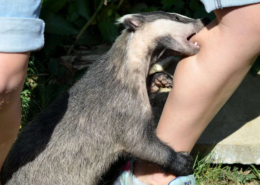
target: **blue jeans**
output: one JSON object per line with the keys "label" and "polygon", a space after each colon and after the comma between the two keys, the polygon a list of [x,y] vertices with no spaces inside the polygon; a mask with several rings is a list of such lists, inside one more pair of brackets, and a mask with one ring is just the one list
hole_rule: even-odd
{"label": "blue jeans", "polygon": [[201,1],[204,5],[207,12],[210,12],[217,9],[221,9],[227,7],[240,6],[245,5],[252,4],[260,2],[260,0],[201,0]]}
{"label": "blue jeans", "polygon": [[36,50],[38,50],[43,47],[44,43],[44,22],[38,18],[39,16],[41,5],[41,0],[0,0],[0,52],[26,52]]}

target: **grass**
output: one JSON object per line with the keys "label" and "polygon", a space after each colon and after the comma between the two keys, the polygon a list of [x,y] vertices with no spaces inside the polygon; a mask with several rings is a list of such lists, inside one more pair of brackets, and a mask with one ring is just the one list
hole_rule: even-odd
{"label": "grass", "polygon": [[196,179],[197,184],[200,185],[259,185],[260,183],[260,173],[259,166],[249,165],[231,164],[233,165],[214,164],[210,163],[210,154],[204,158],[200,160],[199,159],[198,154],[195,160],[194,167],[194,175]]}

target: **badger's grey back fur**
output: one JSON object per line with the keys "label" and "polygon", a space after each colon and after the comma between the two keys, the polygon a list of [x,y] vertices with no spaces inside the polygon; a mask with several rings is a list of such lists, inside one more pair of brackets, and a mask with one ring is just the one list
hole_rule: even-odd
{"label": "badger's grey back fur", "polygon": [[[129,154],[135,157],[161,165],[164,169],[179,175],[185,175],[191,173],[191,159],[187,154],[175,152],[156,137],[155,132],[155,127],[152,120],[152,113],[147,92],[146,83],[150,62],[166,49],[164,45],[174,41],[172,36],[167,33],[168,43],[160,43],[158,53],[158,42],[166,42],[161,40],[162,36],[156,34],[154,29],[154,35],[138,35],[138,31],[145,33],[145,25],[153,22],[145,22],[146,15],[138,14],[136,18],[138,21],[142,19],[140,28],[136,27],[129,29],[132,25],[125,25],[128,29],[123,31],[110,50],[93,64],[85,75],[66,93],[41,114],[21,133],[8,156],[2,169],[1,177],[2,185],[22,185],[26,184],[35,185],[95,185],[107,170],[121,155]],[[131,21],[131,16],[121,20],[123,24],[128,24],[127,21]],[[170,43],[177,48],[167,48],[172,50],[183,47],[175,43]],[[189,27],[199,23],[194,20]],[[187,52],[180,49],[176,52],[183,53]],[[150,15],[156,17],[156,13]],[[157,16],[162,14],[158,12]]]}

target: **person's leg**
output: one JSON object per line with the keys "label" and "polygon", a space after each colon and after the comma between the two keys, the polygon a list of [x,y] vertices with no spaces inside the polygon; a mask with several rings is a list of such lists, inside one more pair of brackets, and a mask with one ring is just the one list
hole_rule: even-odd
{"label": "person's leg", "polygon": [[158,136],[178,151],[191,151],[198,138],[211,120],[236,89],[241,82],[259,54],[260,48],[260,4],[257,4],[238,8],[229,8],[215,11],[217,20],[212,23],[204,29],[196,36],[192,40],[198,42],[201,47],[200,51],[197,55],[183,59],[178,65],[174,78],[175,85],[168,99],[157,130]]}
{"label": "person's leg", "polygon": [[44,38],[43,34],[44,30],[44,22],[38,18],[39,16],[41,4],[41,0],[1,0],[0,3],[0,73],[0,170],[7,154],[13,143],[20,127],[21,113],[20,93],[23,85],[27,70],[28,60],[30,51],[38,50],[43,47],[44,42]]}
{"label": "person's leg", "polygon": [[16,137],[20,127],[21,114],[20,93],[22,89],[27,70],[28,59],[29,57],[29,53],[0,53],[0,169],[5,158],[13,143]]}
{"label": "person's leg", "polygon": [[[198,42],[201,48],[200,52],[196,55],[182,59],[178,65],[174,77],[174,88],[170,93],[164,108],[157,130],[158,137],[177,151],[185,151],[190,152],[199,137],[205,128],[239,85],[252,65],[260,51],[260,3],[247,6],[221,9],[214,12],[218,18],[191,39],[195,42]],[[150,167],[141,164],[137,164],[134,171],[135,175],[142,181],[147,184],[169,184],[169,179],[173,179],[175,175],[164,175],[155,168],[147,169]]]}

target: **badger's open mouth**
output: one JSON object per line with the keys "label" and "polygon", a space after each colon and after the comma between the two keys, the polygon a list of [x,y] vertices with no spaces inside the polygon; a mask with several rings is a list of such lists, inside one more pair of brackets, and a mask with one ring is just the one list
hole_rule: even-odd
{"label": "badger's open mouth", "polygon": [[[190,40],[193,36],[197,34],[196,30],[192,30],[196,32],[191,32],[186,35],[186,37],[184,36],[182,40],[182,42],[180,42],[180,46],[182,44],[187,44],[188,46],[192,48],[193,49],[189,52],[188,52],[183,49],[179,51],[171,49],[170,47],[165,47],[161,45],[158,45],[153,52],[151,57],[151,61],[150,64],[152,65],[168,57],[173,56],[191,55],[199,51],[200,47],[196,41],[195,43]],[[177,46],[176,48],[178,49]]]}
{"label": "badger's open mouth", "polygon": [[190,40],[193,36],[197,34],[198,33],[193,33],[187,37],[187,40],[190,46],[195,48],[199,49],[200,47],[196,41],[195,43],[191,41]]}
{"label": "badger's open mouth", "polygon": [[165,59],[171,56],[181,55],[181,53],[180,52],[165,48],[163,49],[159,52],[160,53],[154,54],[157,52],[154,52],[151,58],[150,66],[151,65],[152,65],[159,62],[160,61]]}

